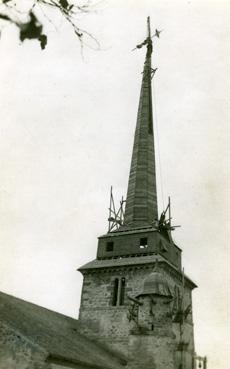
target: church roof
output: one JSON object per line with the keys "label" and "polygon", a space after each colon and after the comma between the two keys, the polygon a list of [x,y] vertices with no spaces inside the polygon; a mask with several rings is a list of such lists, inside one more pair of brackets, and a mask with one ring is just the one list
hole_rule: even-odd
{"label": "church roof", "polygon": [[51,357],[67,361],[81,364],[87,367],[106,369],[117,369],[126,364],[125,360],[121,358],[112,352],[95,342],[90,340],[79,332],[80,323],[77,320],[34,304],[25,301],[1,292],[0,293],[0,320],[7,324],[32,342],[38,345],[47,352],[47,357]]}

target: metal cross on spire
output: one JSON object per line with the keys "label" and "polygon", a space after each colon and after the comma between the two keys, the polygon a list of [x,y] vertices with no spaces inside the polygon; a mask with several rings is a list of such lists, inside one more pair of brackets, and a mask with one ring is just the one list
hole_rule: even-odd
{"label": "metal cross on spire", "polygon": [[162,31],[162,30],[155,29],[155,33],[152,37],[151,35],[150,18],[148,15],[147,20],[147,37],[142,43],[137,45],[132,51],[139,49],[146,45],[147,45],[147,57],[150,57],[152,53],[152,38],[155,37],[159,38]]}

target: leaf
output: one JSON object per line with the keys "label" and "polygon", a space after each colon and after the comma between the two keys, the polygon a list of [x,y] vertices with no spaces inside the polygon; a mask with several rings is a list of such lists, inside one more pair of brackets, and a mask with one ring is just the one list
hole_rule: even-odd
{"label": "leaf", "polygon": [[47,36],[44,34],[42,34],[39,38],[38,40],[40,41],[40,45],[42,50],[45,49],[45,48],[47,44]]}
{"label": "leaf", "polygon": [[35,16],[32,11],[30,14],[30,20],[27,22],[19,25],[20,31],[20,40],[23,41],[26,39],[39,39],[40,35],[41,37],[43,27]]}
{"label": "leaf", "polygon": [[19,34],[20,39],[22,42],[26,39],[37,39],[40,43],[41,49],[43,50],[47,44],[47,36],[44,34],[42,34],[43,27],[42,25],[32,11],[31,11],[29,15],[30,17],[28,22],[22,23],[21,24],[17,23],[18,28],[19,26],[20,32],[20,36]]}
{"label": "leaf", "polygon": [[65,9],[67,9],[69,6],[69,4],[67,0],[59,0],[60,5]]}

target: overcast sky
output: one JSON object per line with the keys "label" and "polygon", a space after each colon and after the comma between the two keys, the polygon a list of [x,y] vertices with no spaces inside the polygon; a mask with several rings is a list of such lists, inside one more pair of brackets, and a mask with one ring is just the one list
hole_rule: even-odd
{"label": "overcast sky", "polygon": [[[194,310],[196,349],[198,354],[208,355],[208,369],[229,369],[229,338],[230,232],[230,171],[229,167],[230,115],[230,1],[213,0],[168,1],[154,0],[108,0],[99,4],[97,12],[79,20],[81,25],[95,35],[101,43],[101,52],[84,48],[84,60],[81,56],[79,43],[72,31],[59,16],[50,14],[54,19],[55,27],[47,21],[48,46],[43,52],[36,41],[20,43],[15,28],[4,29],[0,42],[0,174],[0,290],[74,317],[78,314],[82,277],[76,269],[96,256],[97,237],[107,231],[107,213],[110,185],[113,184],[116,201],[122,194],[126,195],[128,177],[145,50],[130,51],[146,37],[146,17],[150,14],[152,27],[163,29],[160,40],[154,40],[153,66],[158,68],[154,81],[154,114],[155,134],[157,122],[157,159],[159,212],[167,201],[167,196],[171,195],[174,223],[183,226],[174,232],[174,239],[183,250],[183,262],[186,272],[200,287],[194,291]],[[162,174],[160,179],[159,154]]]}

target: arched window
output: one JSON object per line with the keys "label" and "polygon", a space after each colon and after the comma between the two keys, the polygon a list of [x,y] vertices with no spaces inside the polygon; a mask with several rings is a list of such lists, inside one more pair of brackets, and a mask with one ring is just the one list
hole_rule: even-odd
{"label": "arched window", "polygon": [[126,282],[124,277],[120,278],[115,278],[113,282],[112,300],[112,306],[119,306],[124,305],[125,293],[125,286]]}
{"label": "arched window", "polygon": [[121,278],[120,283],[121,283],[120,294],[120,305],[124,305],[125,289],[125,278],[123,278],[125,277]]}
{"label": "arched window", "polygon": [[117,305],[118,291],[119,284],[119,280],[117,277],[114,281],[113,293],[112,298],[112,306],[116,306]]}

